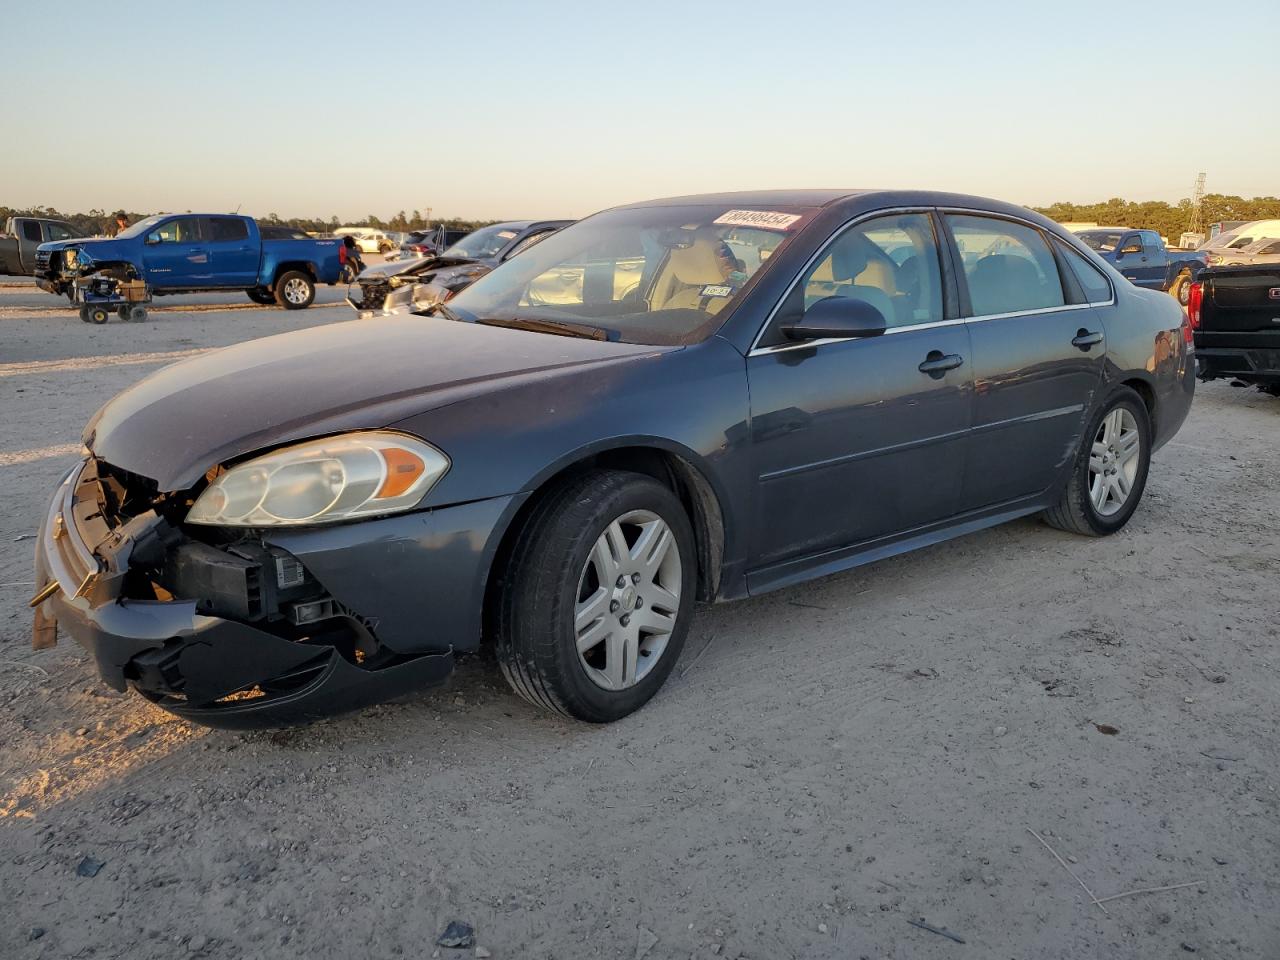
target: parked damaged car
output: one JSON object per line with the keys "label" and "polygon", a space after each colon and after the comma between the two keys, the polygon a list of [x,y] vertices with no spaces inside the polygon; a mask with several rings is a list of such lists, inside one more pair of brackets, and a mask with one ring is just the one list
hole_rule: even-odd
{"label": "parked damaged car", "polygon": [[656,693],[680,655],[696,602],[751,597],[1034,513],[1064,530],[1095,537],[1123,528],[1142,497],[1151,455],[1179,430],[1193,401],[1195,365],[1189,321],[1174,299],[1128,283],[1113,267],[1052,221],[1020,207],[969,196],[921,192],[789,191],[678,198],[614,208],[567,227],[489,273],[427,316],[318,327],[229,347],[162,369],[105,404],[84,430],[84,458],[58,484],[36,543],[35,642],[48,645],[61,628],[90,650],[105,681],[204,724],[239,726],[300,721],[445,680],[458,656],[490,644],[513,689],[536,705],[588,722],[608,722],[636,710]]}
{"label": "parked damaged car", "polygon": [[436,256],[385,263],[364,270],[355,280],[360,289],[358,297],[348,297],[348,302],[363,319],[382,313],[392,315],[424,310],[451,297],[500,264],[572,222],[567,220],[515,221],[492,224],[467,234]]}

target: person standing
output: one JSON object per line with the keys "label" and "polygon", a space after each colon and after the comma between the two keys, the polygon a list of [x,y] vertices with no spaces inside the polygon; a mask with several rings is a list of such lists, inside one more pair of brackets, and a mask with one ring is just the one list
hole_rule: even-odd
{"label": "person standing", "polygon": [[122,209],[115,214],[114,221],[114,227],[111,236],[116,237],[129,228],[130,224],[127,215]]}

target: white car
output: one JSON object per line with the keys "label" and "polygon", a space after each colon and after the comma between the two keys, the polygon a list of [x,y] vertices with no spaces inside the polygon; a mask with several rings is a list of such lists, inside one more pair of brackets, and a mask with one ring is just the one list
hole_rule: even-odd
{"label": "white car", "polygon": [[385,232],[371,227],[344,227],[334,231],[336,237],[352,236],[361,252],[366,253],[386,253],[397,246],[396,242]]}

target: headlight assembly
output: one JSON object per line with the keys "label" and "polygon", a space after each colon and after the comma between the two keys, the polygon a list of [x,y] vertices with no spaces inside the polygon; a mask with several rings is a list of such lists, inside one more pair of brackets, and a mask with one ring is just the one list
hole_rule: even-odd
{"label": "headlight assembly", "polygon": [[187,523],[236,527],[296,526],[349,520],[404,511],[415,507],[451,466],[447,457],[429,444],[415,438],[387,431],[371,431],[346,434],[290,446],[236,465],[214,479],[200,495],[186,516]]}

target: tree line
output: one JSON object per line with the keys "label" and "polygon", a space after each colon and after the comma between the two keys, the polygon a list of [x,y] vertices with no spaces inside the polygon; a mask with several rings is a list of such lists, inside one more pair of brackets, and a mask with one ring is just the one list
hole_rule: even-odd
{"label": "tree line", "polygon": [[[1036,211],[1058,222],[1094,222],[1103,225],[1155,230],[1175,244],[1183,233],[1191,228],[1192,202],[1187,197],[1174,204],[1158,201],[1132,202],[1117,197],[1100,203],[1088,204],[1056,203],[1046,207],[1034,207]],[[1207,235],[1209,226],[1218,221],[1235,220],[1246,221],[1280,218],[1280,198],[1272,197],[1245,198],[1218,194],[1207,194],[1202,201],[1200,223],[1202,231]]]}
{"label": "tree line", "polygon": [[[1128,201],[1121,198],[1112,199],[1092,204],[1057,203],[1032,209],[1058,222],[1096,222],[1100,224],[1154,230],[1174,242],[1191,226],[1192,202],[1187,197],[1174,204],[1161,201]],[[346,225],[336,217],[282,217],[273,212],[259,218],[262,222],[287,225],[315,233],[330,232],[344,225],[365,226],[397,232],[434,228],[442,225],[451,230],[471,230],[497,221],[456,218],[426,220],[419,210],[401,211],[386,219],[370,213],[364,219]],[[1202,200],[1201,225],[1205,232],[1210,224],[1224,220],[1280,219],[1280,197],[1247,198],[1210,193]],[[96,209],[83,213],[63,213],[51,207],[15,208],[0,206],[0,223],[11,216],[38,216],[64,220],[70,223],[75,233],[86,236],[104,234],[113,229],[115,212]],[[136,211],[125,211],[131,223],[152,214]]]}
{"label": "tree line", "polygon": [[[450,230],[471,230],[497,221],[450,218],[427,220],[415,209],[411,215],[402,210],[385,220],[371,213],[361,220],[345,223],[336,216],[324,217],[282,217],[273,212],[258,218],[259,222],[291,226],[312,233],[331,232],[341,226],[364,226],[396,232],[433,229],[441,225]],[[50,218],[68,222],[77,236],[103,235],[114,231],[116,211],[93,209],[85,213],[64,213],[52,207],[40,206],[25,208],[0,206],[0,228],[10,216],[26,216]],[[125,211],[130,223],[152,216],[151,212]]]}

